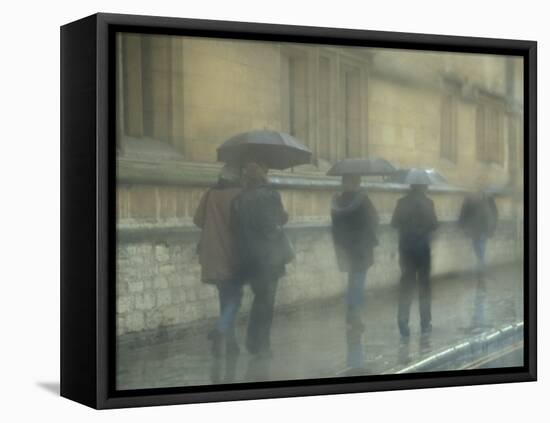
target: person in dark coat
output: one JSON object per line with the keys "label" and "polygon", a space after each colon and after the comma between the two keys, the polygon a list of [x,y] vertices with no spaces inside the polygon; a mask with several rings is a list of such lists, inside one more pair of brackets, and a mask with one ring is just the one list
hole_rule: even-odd
{"label": "person in dark coat", "polygon": [[421,331],[425,334],[431,332],[431,284],[430,280],[431,262],[431,237],[438,225],[433,201],[426,196],[427,185],[411,185],[410,192],[399,200],[392,216],[391,225],[399,231],[399,256],[401,272],[398,313],[398,327],[402,337],[409,337],[409,325],[410,307],[412,302],[414,289],[418,284]]}
{"label": "person in dark coat", "polygon": [[348,365],[353,368],[358,368],[362,366],[362,357],[361,338],[364,328],[362,317],[362,311],[365,300],[365,288],[367,269],[373,265],[373,249],[378,243],[376,232],[378,225],[378,218],[377,211],[364,190],[360,189],[360,175],[344,175],[342,181],[342,192],[334,196],[331,207],[332,235],[339,269],[348,274],[348,283],[346,297],[347,310],[346,314],[348,351]]}
{"label": "person in dark coat", "polygon": [[485,267],[485,255],[487,242],[494,234],[496,229],[498,218],[498,210],[494,198],[481,191],[466,196],[462,205],[458,221],[459,225],[464,231],[467,237],[471,239],[473,248],[477,259],[477,268],[478,278],[482,280]]}
{"label": "person in dark coat", "polygon": [[285,265],[290,259],[289,252],[285,252],[281,246],[281,240],[284,235],[281,227],[287,223],[288,215],[285,211],[279,194],[273,187],[268,184],[266,168],[256,163],[248,163],[244,170],[244,189],[232,202],[232,224],[237,242],[238,272],[239,278],[250,284],[254,297],[250,313],[247,332],[246,347],[251,354],[267,356],[271,355],[270,348],[270,338],[276,292],[278,281],[285,271]]}

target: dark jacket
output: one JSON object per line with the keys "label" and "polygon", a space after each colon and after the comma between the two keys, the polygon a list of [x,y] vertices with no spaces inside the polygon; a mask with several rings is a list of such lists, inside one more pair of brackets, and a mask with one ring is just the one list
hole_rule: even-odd
{"label": "dark jacket", "polygon": [[391,220],[391,225],[399,231],[399,250],[401,254],[420,254],[430,252],[431,233],[437,228],[438,223],[433,201],[420,191],[411,191],[405,196],[399,199]]}
{"label": "dark jacket", "polygon": [[255,188],[243,190],[232,202],[231,217],[232,221],[231,225],[235,235],[237,250],[239,276],[244,279],[269,277],[270,278],[278,278],[284,274],[284,264],[274,265],[273,255],[278,253],[281,228],[288,220],[288,215],[285,211],[279,193],[269,185],[263,185]]}
{"label": "dark jacket", "polygon": [[490,237],[494,235],[496,228],[498,217],[498,211],[493,197],[483,193],[476,193],[466,197],[462,206],[458,222],[467,235],[471,237],[478,237],[483,236]]}
{"label": "dark jacket", "polygon": [[376,234],[378,225],[378,214],[372,203],[364,191],[350,191],[335,195],[332,202],[331,209],[332,233],[338,264],[341,271],[350,272],[367,270],[373,263],[373,249],[378,243]]}

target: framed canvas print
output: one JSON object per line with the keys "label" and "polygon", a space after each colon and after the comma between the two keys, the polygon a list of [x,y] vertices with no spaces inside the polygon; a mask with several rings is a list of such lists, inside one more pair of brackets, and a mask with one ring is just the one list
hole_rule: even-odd
{"label": "framed canvas print", "polygon": [[95,408],[107,408],[536,380],[536,42],[528,41],[428,35],[122,15],[96,14],[61,28],[61,254],[61,395]]}

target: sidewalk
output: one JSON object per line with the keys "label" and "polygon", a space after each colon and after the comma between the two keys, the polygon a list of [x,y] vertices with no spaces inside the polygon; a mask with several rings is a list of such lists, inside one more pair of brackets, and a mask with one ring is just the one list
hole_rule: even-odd
{"label": "sidewalk", "polygon": [[[516,265],[493,271],[488,276],[485,296],[477,288],[477,280],[471,276],[440,280],[433,283],[432,301],[433,333],[428,337],[419,335],[418,308],[416,299],[411,309],[411,336],[408,343],[401,342],[396,323],[397,305],[397,290],[369,290],[367,281],[367,296],[364,318],[366,328],[363,343],[365,358],[365,374],[378,374],[419,360],[432,352],[471,336],[475,331],[492,329],[523,320],[523,296],[522,269]],[[273,357],[268,368],[264,368],[260,377],[253,369],[257,364],[243,347],[246,322],[239,322],[237,332],[242,351],[236,366],[235,382],[248,382],[258,380],[281,380],[323,378],[349,374],[346,365],[345,309],[343,299],[323,304],[307,304],[296,310],[276,313],[272,333]],[[118,351],[117,389],[133,389],[211,384],[210,371],[212,365],[206,333],[211,328],[205,328],[204,333],[190,333],[178,340],[150,346],[135,347],[121,345]],[[474,316],[479,320],[478,329],[471,328]]]}

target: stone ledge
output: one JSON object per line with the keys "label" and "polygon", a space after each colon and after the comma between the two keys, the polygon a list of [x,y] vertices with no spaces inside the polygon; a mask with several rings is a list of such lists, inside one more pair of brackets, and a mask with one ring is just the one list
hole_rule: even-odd
{"label": "stone ledge", "polygon": [[[165,243],[187,241],[198,242],[200,235],[200,229],[191,225],[183,225],[179,226],[170,226],[128,227],[117,227],[117,243],[123,244],[144,242],[161,243]],[[330,223],[290,223],[284,227],[286,232],[292,237],[304,232],[319,231],[330,231]],[[514,220],[502,220],[498,223],[501,228],[505,227],[509,229],[513,228]],[[450,227],[457,224],[453,219],[452,221],[439,221],[440,229]],[[389,230],[393,230],[388,222],[384,222],[380,224],[380,231]]]}
{"label": "stone ledge", "polygon": [[[210,187],[216,183],[221,164],[189,162],[178,160],[166,161],[142,160],[119,157],[117,161],[117,182],[123,184],[166,185],[172,185],[196,187]],[[298,171],[294,172],[270,171],[269,176],[270,182],[278,188],[283,189],[318,190],[337,190],[340,186],[340,177],[333,177],[327,176],[320,172],[314,172]],[[365,182],[361,185],[373,191],[404,192],[409,189],[408,185],[395,183],[373,182]],[[463,194],[468,191],[462,187],[446,186],[431,187],[430,192],[440,193]]]}

